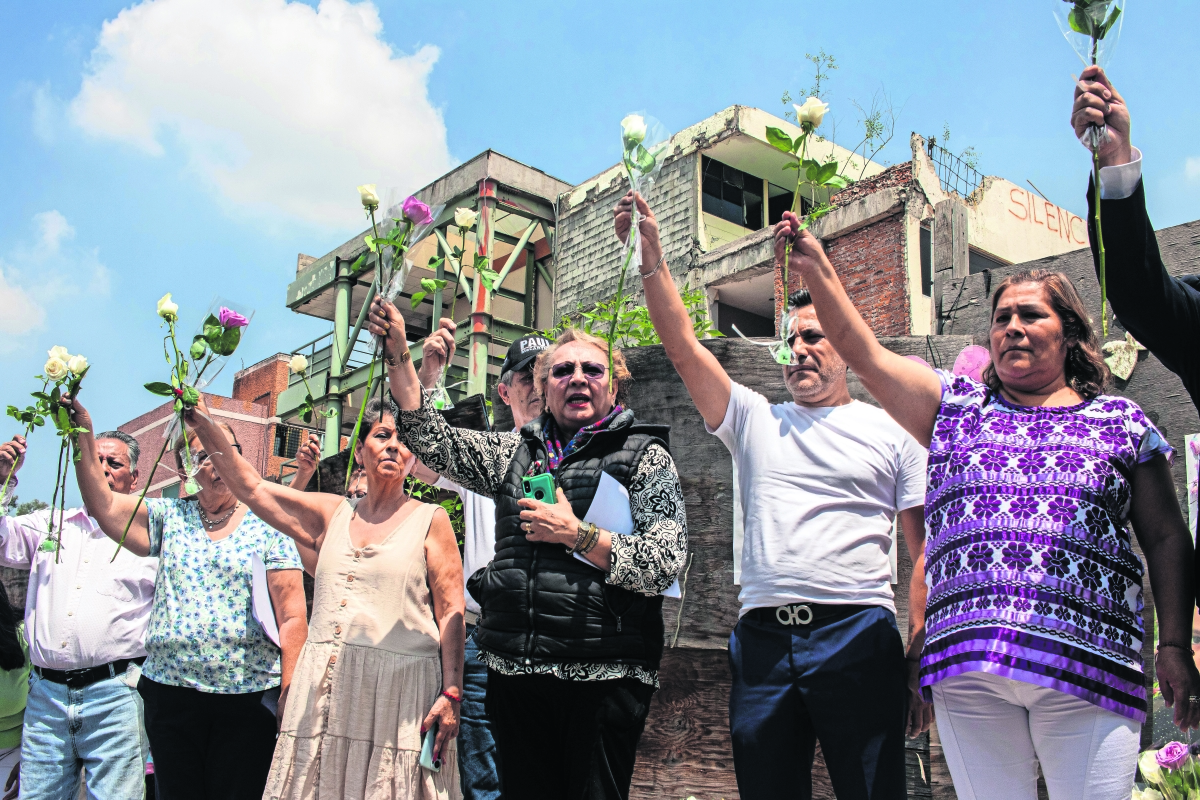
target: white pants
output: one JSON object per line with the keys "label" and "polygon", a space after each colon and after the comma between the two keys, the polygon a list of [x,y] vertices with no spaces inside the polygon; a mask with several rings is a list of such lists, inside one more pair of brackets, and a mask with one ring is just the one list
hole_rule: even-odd
{"label": "white pants", "polygon": [[982,672],[973,672],[947,678],[932,687],[937,728],[959,800],[1036,800],[1037,763],[1041,766],[1051,800],[1127,800],[1131,796],[1140,741],[1140,726],[1134,721],[1057,690]]}

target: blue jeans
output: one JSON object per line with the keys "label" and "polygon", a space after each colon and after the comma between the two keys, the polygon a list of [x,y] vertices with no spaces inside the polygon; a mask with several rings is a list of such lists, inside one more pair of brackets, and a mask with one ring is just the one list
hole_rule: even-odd
{"label": "blue jeans", "polygon": [[135,681],[140,671],[132,666],[131,671],[77,690],[30,674],[30,687],[24,719],[20,773],[21,797],[42,800],[63,800],[77,797],[82,767],[88,789],[88,797],[100,800],[125,800],[144,797],[147,750],[141,697],[127,681]]}
{"label": "blue jeans", "polygon": [[811,771],[818,739],[835,794],[841,800],[903,800],[906,796],[904,740],[907,705],[907,667],[893,612],[883,608],[867,606],[845,618],[824,624],[786,626],[771,619],[763,620],[752,612],[739,621],[730,638],[729,658],[731,667],[730,726],[738,788],[742,800],[779,800],[783,798],[812,799]]}
{"label": "blue jeans", "polygon": [[478,657],[478,648],[473,637],[475,626],[466,625],[465,657],[460,726],[458,737],[458,754],[461,786],[464,800],[498,800],[500,796],[500,767],[491,725],[484,708],[487,683],[487,669]]}

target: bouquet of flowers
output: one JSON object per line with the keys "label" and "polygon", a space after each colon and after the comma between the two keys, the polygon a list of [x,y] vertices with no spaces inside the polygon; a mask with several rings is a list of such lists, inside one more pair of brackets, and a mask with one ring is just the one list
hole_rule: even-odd
{"label": "bouquet of flowers", "polygon": [[[180,349],[177,337],[178,307],[167,292],[157,303],[157,314],[169,328],[163,342],[165,360],[172,367],[169,382],[149,382],[144,387],[153,394],[172,399],[175,417],[163,433],[164,443],[153,465],[146,476],[145,485],[119,543],[118,553],[136,513],[168,448],[178,435],[187,440],[184,412],[199,403],[201,389],[217,376],[228,356],[232,355],[240,343],[243,328],[247,327],[253,314],[242,314],[217,300],[186,352]],[[194,479],[199,467],[187,446],[182,450],[184,489],[189,495],[198,492],[199,488]],[[206,372],[215,365],[217,370],[205,379]]]}
{"label": "bouquet of flowers", "polygon": [[[822,163],[808,156],[807,149],[810,137],[821,124],[829,106],[815,97],[809,97],[803,105],[794,105],[801,134],[794,139],[781,129],[773,127],[766,128],[768,142],[777,149],[796,157],[796,161],[788,163],[784,168],[798,171],[791,212],[799,213],[803,187],[809,187],[814,201],[814,207],[800,225],[801,230],[831,210],[831,206],[820,198],[818,193],[820,189],[833,190],[845,188],[851,181],[839,173],[839,165],[835,159]],[[790,241],[785,249],[782,272],[784,301],[778,328],[780,341],[769,345],[776,362],[782,365],[793,364],[795,356],[787,343],[788,335],[787,323],[788,265],[791,246]],[[746,339],[735,326],[733,330]]]}
{"label": "bouquet of flowers", "polygon": [[[636,195],[652,182],[660,169],[669,143],[663,128],[658,122],[641,114],[628,114],[621,122],[622,163],[629,181],[631,191]],[[639,229],[637,205],[635,201],[631,210],[631,227],[620,272],[614,308],[623,308],[623,294],[628,268],[632,264],[639,269],[641,265],[641,240]],[[613,315],[608,336],[608,369],[610,390],[613,382],[613,350],[618,314]]]}
{"label": "bouquet of flowers", "polygon": [[[1055,0],[1055,16],[1062,33],[1084,64],[1105,67],[1113,53],[1123,24],[1126,0]],[[1101,306],[1102,334],[1107,337],[1108,328],[1106,277],[1106,260],[1101,223],[1099,195],[1100,187],[1099,151],[1107,136],[1107,128],[1091,126],[1080,139],[1093,153],[1093,181],[1097,195],[1095,214],[1102,302]]]}
{"label": "bouquet of flowers", "polygon": [[[43,541],[41,549],[54,550],[56,563],[61,546],[62,521],[64,516],[67,475],[72,463],[78,463],[81,457],[78,448],[78,434],[88,431],[74,426],[67,411],[60,401],[63,396],[75,397],[83,379],[90,367],[84,355],[71,355],[64,346],[55,346],[48,353],[49,357],[37,379],[43,382],[41,390],[32,393],[35,403],[22,410],[10,405],[7,409],[7,415],[26,425],[25,437],[36,427],[44,426],[46,417],[51,419],[61,440],[54,490],[50,507],[50,537]],[[15,469],[9,473],[0,490],[0,508],[3,508],[7,489]],[[59,512],[56,532],[54,511]]]}
{"label": "bouquet of flowers", "polygon": [[[401,291],[413,265],[405,256],[410,247],[427,234],[442,211],[442,205],[432,208],[415,197],[409,196],[402,203],[391,206],[387,211],[382,222],[377,221],[376,214],[381,205],[375,183],[357,187],[364,211],[371,223],[372,233],[363,239],[369,252],[375,254],[375,277],[365,302],[368,307],[376,295],[392,301]],[[349,445],[352,454],[357,442],[365,409],[371,395],[376,367],[382,352],[381,343],[377,341],[368,372],[367,387]],[[368,253],[363,253],[352,265],[350,270],[353,275],[365,270],[368,263]],[[347,468],[346,485],[348,489],[353,467],[353,457]],[[431,259],[430,266],[435,267],[438,259]]]}
{"label": "bouquet of flowers", "polygon": [[1133,800],[1200,800],[1200,769],[1197,764],[1196,758],[1200,743],[1189,746],[1178,741],[1169,743],[1157,750],[1153,749],[1145,751],[1139,756],[1138,767],[1148,787],[1143,790],[1134,789]]}

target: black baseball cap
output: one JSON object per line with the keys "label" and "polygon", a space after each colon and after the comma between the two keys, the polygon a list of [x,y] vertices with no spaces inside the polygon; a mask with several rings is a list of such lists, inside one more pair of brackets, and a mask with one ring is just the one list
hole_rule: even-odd
{"label": "black baseball cap", "polygon": [[508,372],[521,370],[529,366],[539,353],[552,346],[553,342],[545,336],[539,333],[533,333],[520,338],[512,343],[501,366],[500,375],[502,379]]}

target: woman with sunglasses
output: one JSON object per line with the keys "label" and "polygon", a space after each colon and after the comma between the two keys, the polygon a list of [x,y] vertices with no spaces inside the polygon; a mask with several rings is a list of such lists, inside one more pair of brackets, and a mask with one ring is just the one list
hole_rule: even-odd
{"label": "woman with sunglasses", "polygon": [[[496,500],[496,549],[492,564],[470,577],[469,590],[482,606],[475,637],[488,672],[486,706],[500,758],[502,796],[517,798],[627,798],[638,744],[656,686],[664,634],[661,593],[670,587],[684,562],[687,545],[683,495],[675,466],[667,450],[668,428],[641,422],[622,404],[630,378],[622,352],[614,351],[612,376],[604,341],[570,328],[536,358],[533,378],[546,410],[518,433],[484,433],[450,427],[430,403],[410,360],[403,318],[391,302],[376,300],[370,311],[370,331],[383,338],[391,390],[400,408],[400,432],[406,444],[429,468],[469,490]],[[633,530],[617,533],[583,521],[602,486],[608,513],[627,502]],[[540,483],[546,502],[525,497]],[[544,475],[552,477],[555,489],[546,490]]]}
{"label": "woman with sunglasses", "polygon": [[[86,430],[78,437],[81,457],[76,468],[81,495],[88,510],[107,535],[138,556],[158,555],[160,563],[145,646],[147,654],[138,688],[144,704],[145,721],[160,795],[172,798],[261,798],[275,747],[278,714],[282,716],[295,666],[307,634],[306,611],[299,554],[293,542],[237,500],[215,466],[212,448],[206,449],[191,429],[186,443],[181,437],[174,452],[177,467],[183,471],[183,447],[190,447],[199,493],[185,498],[148,498],[138,505],[138,494],[122,495],[110,490],[98,460],[89,415],[81,405],[67,400],[76,426]],[[253,558],[262,561],[280,644],[276,646],[253,615]],[[218,431],[222,451],[241,451],[231,427],[223,424]]]}

